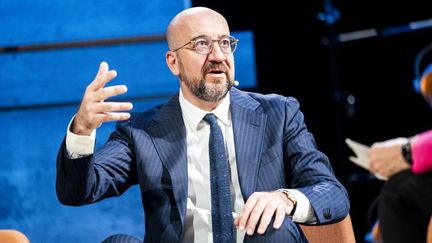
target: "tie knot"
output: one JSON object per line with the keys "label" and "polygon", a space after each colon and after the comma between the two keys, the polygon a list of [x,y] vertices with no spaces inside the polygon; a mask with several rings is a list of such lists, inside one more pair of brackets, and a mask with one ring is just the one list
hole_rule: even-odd
{"label": "tie knot", "polygon": [[203,120],[208,123],[208,124],[212,126],[213,125],[217,124],[217,117],[212,113],[208,113],[204,116]]}

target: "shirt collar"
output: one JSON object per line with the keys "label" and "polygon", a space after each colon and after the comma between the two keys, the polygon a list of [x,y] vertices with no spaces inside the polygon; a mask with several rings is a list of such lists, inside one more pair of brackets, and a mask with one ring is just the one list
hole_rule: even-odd
{"label": "shirt collar", "polygon": [[[195,130],[202,127],[199,126],[204,116],[209,112],[201,109],[198,107],[192,104],[184,98],[184,97],[180,88],[179,96],[179,100],[182,111],[185,121],[189,124],[191,128]],[[229,91],[222,101],[212,112],[224,125],[229,126],[231,125],[230,110],[230,93]]]}

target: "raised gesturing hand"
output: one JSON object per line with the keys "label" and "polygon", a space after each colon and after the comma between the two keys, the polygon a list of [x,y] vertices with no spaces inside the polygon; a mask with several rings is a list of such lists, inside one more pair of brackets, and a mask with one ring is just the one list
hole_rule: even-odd
{"label": "raised gesturing hand", "polygon": [[108,98],[122,94],[127,92],[127,87],[124,85],[117,85],[109,87],[105,87],[106,84],[117,76],[117,72],[114,70],[109,70],[108,64],[105,61],[100,64],[99,70],[95,78],[87,87],[75,118],[71,126],[71,132],[80,135],[90,135],[92,131],[100,126],[103,122],[123,120],[126,120],[130,118],[130,113],[121,111],[131,110],[133,106],[131,102],[105,102]]}

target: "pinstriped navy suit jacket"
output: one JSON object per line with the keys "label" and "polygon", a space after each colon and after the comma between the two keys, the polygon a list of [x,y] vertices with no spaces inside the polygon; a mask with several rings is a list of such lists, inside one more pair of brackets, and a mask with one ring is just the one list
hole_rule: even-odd
{"label": "pinstriped navy suit jacket", "polygon": [[[166,104],[144,113],[134,114],[128,122],[119,122],[116,130],[105,145],[90,156],[74,160],[68,159],[64,142],[57,158],[57,194],[61,203],[69,205],[80,205],[95,202],[105,198],[120,195],[132,185],[139,184],[146,218],[145,242],[172,242],[181,239],[185,220],[188,185],[186,135],[177,94]],[[245,200],[255,191],[270,191],[282,188],[295,188],[305,194],[312,204],[319,224],[334,222],[342,219],[349,213],[349,201],[344,187],[336,180],[327,157],[316,149],[313,137],[307,130],[298,102],[294,99],[276,95],[265,95],[244,92],[234,88],[231,91],[231,109],[239,180],[243,196]]]}

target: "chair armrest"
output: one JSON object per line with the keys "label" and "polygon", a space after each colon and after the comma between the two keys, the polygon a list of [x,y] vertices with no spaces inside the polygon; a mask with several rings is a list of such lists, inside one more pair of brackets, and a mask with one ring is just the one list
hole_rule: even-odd
{"label": "chair armrest", "polygon": [[29,241],[27,237],[22,233],[16,230],[4,229],[5,230],[0,230],[0,242],[15,243],[29,243]]}
{"label": "chair armrest", "polygon": [[429,222],[427,237],[427,243],[432,243],[432,216]]}
{"label": "chair armrest", "polygon": [[344,219],[337,223],[325,225],[315,225],[317,226],[309,225],[300,225],[300,226],[309,242],[312,243],[355,243],[355,238],[351,220],[349,215]]}

